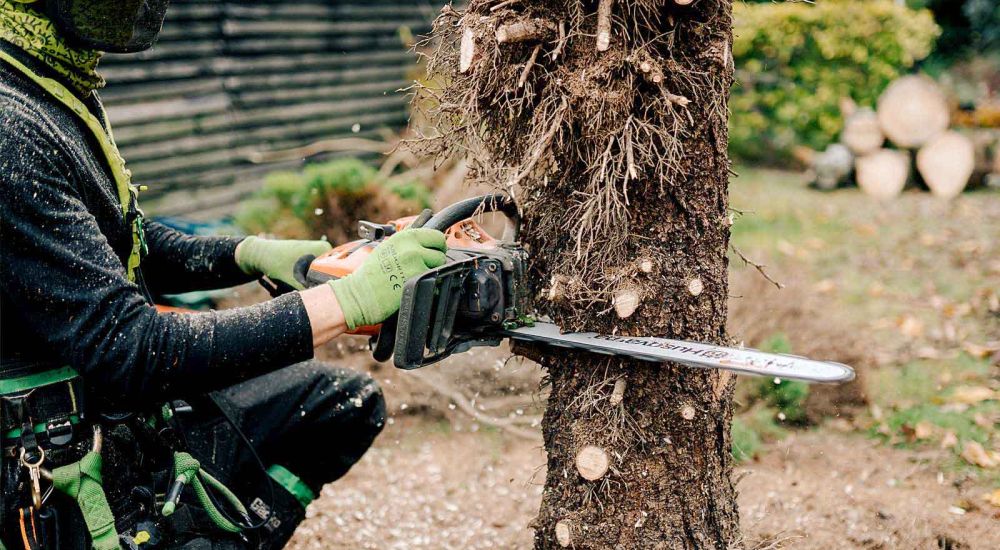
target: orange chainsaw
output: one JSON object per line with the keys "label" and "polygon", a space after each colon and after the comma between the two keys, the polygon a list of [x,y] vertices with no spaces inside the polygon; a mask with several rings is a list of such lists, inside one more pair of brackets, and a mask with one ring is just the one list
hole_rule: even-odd
{"label": "orange chainsaw", "polygon": [[[370,336],[374,359],[382,362],[391,358],[399,369],[417,369],[476,346],[498,346],[504,338],[656,362],[674,362],[698,368],[722,369],[744,374],[830,383],[847,381],[854,378],[854,370],[843,364],[788,355],[654,337],[628,337],[590,333],[563,333],[557,325],[530,316],[526,278],[527,253],[517,239],[519,220],[515,204],[503,195],[485,195],[458,202],[433,215],[428,209],[419,216],[398,219],[383,224],[360,221],[358,240],[341,245],[319,257],[304,256],[296,265],[297,280],[309,287],[345,276],[357,269],[382,239],[408,227],[427,227],[445,232],[448,241],[447,263],[406,281],[399,312],[378,326],[360,327],[352,333]],[[503,238],[494,238],[473,219],[476,214],[502,212],[511,223]]]}

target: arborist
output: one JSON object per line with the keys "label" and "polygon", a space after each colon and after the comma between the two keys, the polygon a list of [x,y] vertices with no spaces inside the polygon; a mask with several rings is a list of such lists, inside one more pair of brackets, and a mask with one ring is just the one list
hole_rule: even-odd
{"label": "arborist", "polygon": [[329,250],[327,242],[186,236],[145,218],[137,203],[139,190],[118,151],[97,91],[105,83],[95,69],[103,53],[135,52],[151,48],[161,28],[168,0],[0,0],[0,438],[0,547],[33,549],[188,548],[281,548],[322,486],[341,477],[362,456],[384,425],[384,402],[379,388],[369,376],[312,360],[314,349],[352,328],[379,323],[398,310],[403,280],[445,263],[445,238],[439,231],[412,229],[395,233],[350,276],[251,306],[215,312],[166,313],[153,306],[154,296],[237,285],[263,277],[302,289],[292,273],[297,259]]}

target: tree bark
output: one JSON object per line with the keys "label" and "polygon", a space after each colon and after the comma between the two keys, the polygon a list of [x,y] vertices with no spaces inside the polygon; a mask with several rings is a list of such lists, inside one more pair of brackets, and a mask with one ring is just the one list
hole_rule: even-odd
{"label": "tree bark", "polygon": [[[448,84],[433,96],[440,106],[437,137],[430,141],[442,151],[468,151],[473,176],[514,193],[523,214],[522,239],[532,258],[529,273],[537,315],[547,315],[566,329],[630,335],[654,335],[717,343],[726,342],[729,161],[727,157],[728,90],[732,82],[732,0],[604,2],[613,9],[607,51],[598,48],[598,1],[537,0],[490,12],[491,0],[472,0],[463,14],[445,13],[434,29],[442,43],[428,67],[449,74]],[[546,370],[551,390],[542,428],[548,459],[543,502],[534,523],[536,549],[727,549],[740,547],[736,494],[731,478],[730,430],[734,377],[729,373],[611,358],[582,352],[520,347],[515,350],[536,359]],[[476,36],[497,36],[467,73],[459,73],[458,49],[463,26],[475,27]],[[512,42],[508,30],[541,20],[568,27],[563,41]],[[524,86],[517,85],[528,58],[536,61]],[[544,55],[533,55],[539,43]]]}

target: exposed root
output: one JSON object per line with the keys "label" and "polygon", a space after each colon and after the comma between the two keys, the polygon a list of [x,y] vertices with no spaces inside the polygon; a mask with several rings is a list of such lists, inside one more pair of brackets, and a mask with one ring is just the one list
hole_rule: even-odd
{"label": "exposed root", "polygon": [[[712,20],[692,21],[690,8],[680,8],[671,0],[601,1],[594,5],[581,2],[472,0],[464,12],[447,7],[435,21],[428,71],[439,77],[415,88],[414,111],[434,124],[435,132],[420,139],[416,146],[430,155],[443,151],[468,153],[471,177],[514,195],[524,211],[534,213],[525,223],[526,233],[560,239],[532,244],[549,252],[545,258],[537,257],[538,267],[547,274],[572,274],[588,284],[565,295],[564,303],[548,302],[566,320],[567,330],[586,324],[577,304],[597,304],[610,313],[613,293],[622,282],[619,268],[633,263],[645,236],[634,234],[630,218],[634,197],[659,197],[685,215],[693,215],[673,190],[697,183],[682,165],[684,143],[706,132],[706,126],[726,127],[725,99],[733,71],[705,71],[706,62],[728,66],[729,35],[715,32]],[[570,204],[543,204],[536,200],[540,190],[565,192]],[[681,36],[688,42],[696,35],[706,49],[696,53],[674,46]],[[714,137],[718,148],[725,148],[725,135]],[[671,29],[662,34],[649,35],[650,29]],[[663,21],[676,15],[676,22],[668,27]]]}
{"label": "exposed root", "polygon": [[539,431],[520,427],[520,425],[539,425],[539,419],[528,417],[502,418],[494,417],[477,410],[473,403],[459,391],[453,388],[442,379],[425,373],[419,373],[414,377],[428,388],[448,399],[456,405],[458,409],[470,416],[480,423],[501,429],[513,435],[526,439],[537,440],[541,435]]}

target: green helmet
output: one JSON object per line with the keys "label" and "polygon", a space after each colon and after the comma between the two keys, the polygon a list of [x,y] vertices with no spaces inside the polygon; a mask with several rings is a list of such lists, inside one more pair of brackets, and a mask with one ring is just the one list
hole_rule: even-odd
{"label": "green helmet", "polygon": [[160,32],[169,0],[45,0],[45,11],[59,30],[69,42],[81,47],[114,53],[127,53],[145,50],[152,46]]}

